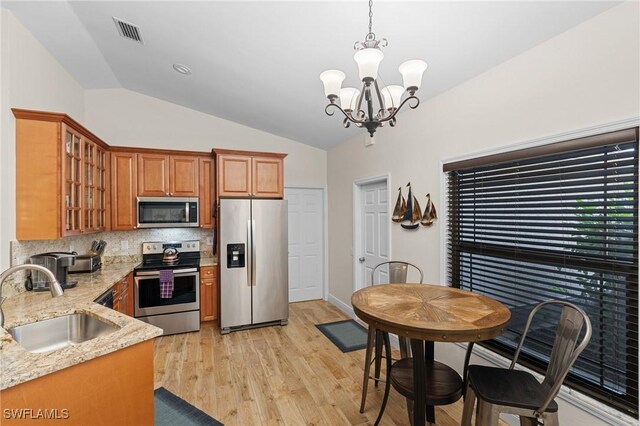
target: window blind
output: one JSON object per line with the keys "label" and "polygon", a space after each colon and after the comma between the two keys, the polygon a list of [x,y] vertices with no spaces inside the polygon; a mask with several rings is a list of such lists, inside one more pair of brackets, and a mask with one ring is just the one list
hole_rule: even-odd
{"label": "window blind", "polygon": [[[448,281],[452,286],[484,294],[500,301],[511,309],[512,319],[505,334],[487,343],[488,347],[506,355],[512,355],[522,333],[528,314],[536,303],[552,299],[563,299],[581,306],[590,317],[594,329],[591,340],[564,383],[636,417],[638,413],[638,127],[556,145],[545,150],[539,148],[445,165],[448,183],[448,230],[447,241]],[[523,362],[544,374],[560,312],[550,312],[540,322],[534,323],[524,347]]]}

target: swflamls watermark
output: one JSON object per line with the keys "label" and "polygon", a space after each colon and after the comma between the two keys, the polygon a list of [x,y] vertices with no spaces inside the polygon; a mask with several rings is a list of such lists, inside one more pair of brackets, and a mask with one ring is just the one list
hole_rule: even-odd
{"label": "swflamls watermark", "polygon": [[5,408],[3,411],[3,419],[44,420],[62,420],[70,418],[70,414],[68,409],[60,409],[56,408],[50,409],[17,408],[16,408]]}

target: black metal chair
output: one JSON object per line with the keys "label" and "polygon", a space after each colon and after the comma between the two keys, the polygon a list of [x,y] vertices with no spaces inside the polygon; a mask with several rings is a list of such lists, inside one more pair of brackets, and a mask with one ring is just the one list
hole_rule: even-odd
{"label": "black metal chair", "polygon": [[[541,303],[534,307],[529,316],[522,336],[509,369],[472,365],[468,367],[466,394],[461,426],[470,426],[475,400],[478,399],[478,406],[476,416],[476,425],[497,425],[500,413],[508,413],[520,416],[522,425],[536,425],[538,419],[542,419],[545,425],[558,426],[558,406],[554,399],[557,395],[563,382],[571,367],[589,342],[592,331],[590,320],[583,310],[571,303],[558,300],[554,300]],[[514,368],[533,319],[540,310],[550,305],[561,305],[562,309],[545,377],[542,383],[538,382],[532,374]],[[584,335],[578,345],[579,336],[585,328]]]}
{"label": "black metal chair", "polygon": [[[376,329],[370,326],[368,332],[367,346],[365,356],[365,369],[364,373],[360,412],[363,414],[365,406],[369,380],[373,380],[376,387],[381,380],[380,376],[383,354],[382,356],[383,344],[386,349],[384,357],[390,356],[391,351],[390,346],[390,341],[388,333]],[[374,267],[371,274],[371,286],[376,285],[376,272],[382,268],[388,265],[388,283],[406,283],[409,270],[414,270],[420,277],[419,282],[423,284],[424,274],[420,268],[408,262],[398,261],[389,261],[378,264]],[[409,340],[399,335],[399,344],[402,359],[408,357],[410,352]],[[370,370],[371,364],[374,364],[374,375],[370,377]]]}

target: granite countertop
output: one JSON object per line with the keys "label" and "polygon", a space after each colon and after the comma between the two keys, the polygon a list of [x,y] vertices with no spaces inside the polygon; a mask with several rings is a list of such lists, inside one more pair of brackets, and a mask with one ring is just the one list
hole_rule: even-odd
{"label": "granite countertop", "polygon": [[[70,280],[79,281],[75,288],[65,290],[65,295],[53,299],[49,292],[25,292],[8,298],[3,305],[3,311],[5,315],[5,327],[0,329],[0,390],[5,389],[116,351],[153,338],[163,334],[161,329],[93,302],[97,298],[132,271],[136,263],[120,263],[106,266],[100,271],[89,274],[72,274]],[[15,342],[6,330],[21,325],[77,312],[82,312],[121,327],[117,331],[80,344],[41,354],[28,352]]]}

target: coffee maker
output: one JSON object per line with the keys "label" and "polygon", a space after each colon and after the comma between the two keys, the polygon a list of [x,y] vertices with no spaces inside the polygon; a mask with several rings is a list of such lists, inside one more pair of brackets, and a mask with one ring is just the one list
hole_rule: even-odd
{"label": "coffee maker", "polygon": [[[75,263],[76,253],[58,252],[50,252],[33,255],[29,259],[30,263],[45,267],[50,270],[64,289],[76,287],[77,281],[72,282],[68,281],[68,268]],[[49,281],[43,273],[35,271],[27,271],[27,280],[25,284],[27,290],[32,290],[37,292],[49,290]]]}

